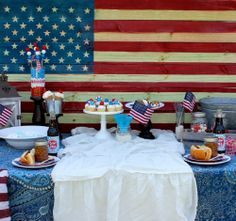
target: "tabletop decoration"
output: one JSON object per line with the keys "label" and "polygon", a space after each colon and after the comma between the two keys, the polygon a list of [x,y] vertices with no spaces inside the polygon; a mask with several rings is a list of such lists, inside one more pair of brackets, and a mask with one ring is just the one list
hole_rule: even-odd
{"label": "tabletop decoration", "polygon": [[130,116],[123,114],[118,114],[114,116],[115,120],[117,124],[116,139],[120,141],[124,141],[131,140],[130,128],[130,124],[133,118]]}
{"label": "tabletop decoration", "polygon": [[27,54],[28,58],[28,64],[30,65],[31,75],[31,99],[34,101],[35,105],[32,121],[34,124],[39,125],[45,125],[45,122],[44,109],[42,105],[43,99],[42,100],[42,95],[45,91],[45,72],[44,61],[46,57],[46,53],[47,47],[48,46],[44,45],[40,48],[37,42],[35,44],[34,42],[33,52],[28,46],[26,49]]}
{"label": "tabletop decoration", "polygon": [[152,128],[151,116],[155,109],[158,109],[164,106],[164,104],[156,101],[152,102],[150,100],[146,99],[142,100],[136,100],[130,107],[130,103],[126,104],[126,107],[131,108],[129,115],[133,117],[133,119],[140,123],[141,131],[139,135],[141,137],[145,139],[155,139],[155,137],[150,131]]}

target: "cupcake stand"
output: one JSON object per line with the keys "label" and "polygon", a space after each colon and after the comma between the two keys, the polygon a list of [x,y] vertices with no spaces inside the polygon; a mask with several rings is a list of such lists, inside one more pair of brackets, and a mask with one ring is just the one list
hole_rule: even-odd
{"label": "cupcake stand", "polygon": [[96,112],[98,111],[91,112],[84,109],[84,113],[93,115],[97,115],[101,117],[100,125],[100,129],[96,135],[95,134],[95,138],[102,140],[108,139],[112,138],[111,132],[107,131],[107,125],[106,116],[109,115],[113,115],[122,113],[124,110],[113,112]]}

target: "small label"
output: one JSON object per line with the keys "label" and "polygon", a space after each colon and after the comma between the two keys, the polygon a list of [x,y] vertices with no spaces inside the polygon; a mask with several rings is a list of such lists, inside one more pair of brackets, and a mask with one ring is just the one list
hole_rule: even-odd
{"label": "small label", "polygon": [[52,153],[54,154],[58,152],[60,147],[60,143],[59,136],[55,136],[51,137],[49,136],[47,137],[48,143],[48,150],[49,154]]}
{"label": "small label", "polygon": [[217,136],[218,140],[218,152],[224,152],[225,151],[226,141],[226,135],[224,134],[214,134],[216,138]]}

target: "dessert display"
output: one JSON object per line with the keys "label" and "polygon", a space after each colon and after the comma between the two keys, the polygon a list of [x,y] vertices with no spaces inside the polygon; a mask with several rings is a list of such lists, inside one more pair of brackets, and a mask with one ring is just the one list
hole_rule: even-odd
{"label": "dessert display", "polygon": [[198,146],[200,145],[192,145],[191,147],[190,154],[192,157],[193,158],[197,160],[210,160],[212,156],[212,152],[211,148],[208,147],[204,145]]}
{"label": "dessert display", "polygon": [[98,96],[94,99],[96,100],[90,99],[88,100],[85,105],[85,109],[86,111],[95,112],[116,112],[121,111],[123,110],[123,106],[121,102],[119,100],[115,99],[110,100],[107,98],[104,99],[100,96]]}
{"label": "dessert display", "polygon": [[[154,100],[155,101],[151,101],[148,99],[144,99],[142,100],[135,100],[138,102],[142,104],[143,104],[149,108],[154,110],[157,109],[158,109],[164,106],[164,103]],[[126,103],[125,107],[126,105],[126,107],[131,109],[134,103],[135,102],[128,102],[130,103]]]}

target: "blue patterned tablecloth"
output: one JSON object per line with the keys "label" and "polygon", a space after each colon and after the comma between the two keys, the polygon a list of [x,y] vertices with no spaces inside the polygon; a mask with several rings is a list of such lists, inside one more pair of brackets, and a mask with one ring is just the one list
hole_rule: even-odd
{"label": "blue patterned tablecloth", "polygon": [[[51,177],[52,168],[40,169],[35,170],[29,169],[25,169],[13,167],[11,163],[13,159],[20,156],[23,151],[14,149],[9,146],[4,141],[0,140],[0,168],[4,168],[8,169],[10,177],[9,182],[10,203],[13,221],[24,221],[35,220],[46,221],[53,220],[53,213],[52,215],[54,201],[53,192],[53,183]],[[230,162],[222,165],[214,166],[203,166],[191,165],[195,175],[197,183],[199,199],[198,204],[198,209],[196,221],[236,221],[236,159],[234,156]]]}

